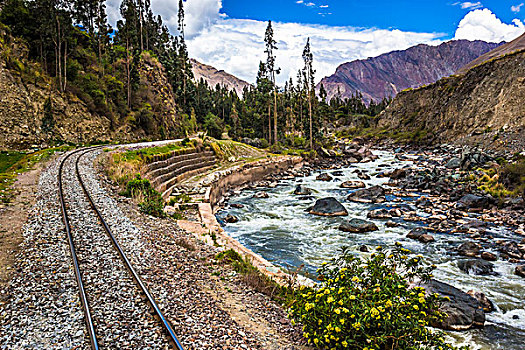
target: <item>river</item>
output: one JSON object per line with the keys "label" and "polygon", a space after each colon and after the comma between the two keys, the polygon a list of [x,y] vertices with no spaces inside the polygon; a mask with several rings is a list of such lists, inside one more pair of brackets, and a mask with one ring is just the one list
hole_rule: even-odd
{"label": "river", "polygon": [[[417,211],[413,202],[417,197],[398,198],[394,196],[387,196],[387,202],[380,204],[365,204],[350,202],[345,198],[352,191],[338,187],[344,181],[359,180],[354,170],[361,169],[372,175],[370,180],[362,180],[367,186],[384,184],[390,179],[373,176],[379,171],[386,171],[414,165],[411,160],[399,161],[392,153],[384,151],[373,151],[379,158],[372,162],[355,164],[350,167],[341,169],[343,176],[335,176],[333,181],[327,182],[315,180],[316,176],[323,172],[333,173],[334,170],[312,172],[311,176],[280,181],[278,187],[245,190],[237,193],[229,199],[229,203],[243,204],[244,208],[232,208],[227,206],[216,214],[219,219],[229,213],[240,218],[238,223],[224,225],[225,231],[251,250],[277,265],[290,269],[303,265],[306,272],[314,274],[319,264],[336,256],[341,247],[348,246],[358,255],[360,245],[391,247],[398,241],[415,253],[423,255],[430,262],[437,265],[436,279],[450,284],[466,292],[471,289],[483,292],[495,304],[497,311],[488,314],[485,329],[449,333],[456,344],[469,344],[472,349],[494,349],[525,350],[525,279],[514,275],[514,264],[500,259],[494,263],[498,276],[481,276],[466,274],[457,267],[457,261],[461,258],[453,249],[465,241],[466,234],[432,233],[436,239],[434,243],[425,244],[406,238],[408,230],[423,224],[419,222],[405,222],[400,218],[392,220],[403,224],[399,227],[389,228],[385,226],[386,220],[374,220],[380,231],[362,234],[353,234],[340,231],[338,227],[341,222],[353,218],[367,219],[367,213],[373,209],[405,205]],[[293,192],[298,183],[312,189],[314,198],[334,197],[344,204],[349,213],[348,217],[336,218],[318,217],[305,212],[316,200],[300,200]],[[487,231],[496,239],[500,238],[513,239],[519,242],[521,238],[504,227],[488,226]],[[252,198],[254,193],[263,190],[269,194],[269,198]],[[466,220],[476,220],[476,214],[470,214]],[[419,215],[424,217],[430,215],[418,210]]]}

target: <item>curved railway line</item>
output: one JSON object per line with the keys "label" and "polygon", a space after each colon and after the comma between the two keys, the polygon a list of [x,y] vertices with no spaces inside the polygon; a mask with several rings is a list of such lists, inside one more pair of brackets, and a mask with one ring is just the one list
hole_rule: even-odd
{"label": "curved railway line", "polygon": [[[99,284],[107,282],[99,281],[99,277],[84,278],[86,274],[94,272],[82,267],[86,258],[79,258],[78,247],[82,248],[78,243],[83,233],[79,226],[71,225],[71,219],[70,214],[73,210],[73,202],[71,199],[68,207],[66,203],[66,194],[64,190],[64,171],[67,163],[72,157],[76,156],[74,163],[74,170],[76,178],[82,190],[82,194],[89,203],[92,213],[84,213],[84,215],[96,215],[96,219],[111,242],[109,249],[118,256],[134,283],[136,291],[142,296],[142,301],[147,303],[158,325],[162,329],[168,344],[174,349],[182,350],[183,348],[169,322],[165,317],[151,294],[133,267],[131,263],[115,238],[110,228],[99,211],[85,185],[79,170],[79,164],[81,157],[101,147],[94,147],[86,149],[80,149],[67,154],[60,162],[58,174],[59,196],[63,222],[65,227],[77,283],[88,335],[93,350],[108,347],[114,348],[115,344],[100,344],[98,337],[100,330],[97,326],[96,317],[91,307],[92,302],[100,302],[100,292],[95,293],[91,297],[87,290],[90,289],[89,283],[95,278]],[[85,251],[100,249],[100,247],[88,248],[84,248]],[[107,324],[108,320],[97,324]],[[72,193],[76,196],[80,193]],[[129,320],[131,324],[135,320]]]}

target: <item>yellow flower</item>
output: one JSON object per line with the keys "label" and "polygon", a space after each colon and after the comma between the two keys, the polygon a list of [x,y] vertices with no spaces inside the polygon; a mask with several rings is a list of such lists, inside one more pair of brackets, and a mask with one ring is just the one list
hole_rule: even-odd
{"label": "yellow flower", "polygon": [[316,339],[315,337],[314,342],[316,345],[319,343],[319,339],[317,338]]}
{"label": "yellow flower", "polygon": [[392,301],[391,300],[387,300],[385,304],[387,308],[390,307],[394,306],[393,305]]}
{"label": "yellow flower", "polygon": [[338,303],[341,307],[343,304],[344,304],[342,300],[339,300]]}
{"label": "yellow flower", "polygon": [[356,276],[355,275],[352,279],[353,282],[358,282],[359,280],[360,279]]}
{"label": "yellow flower", "polygon": [[341,312],[340,308],[337,308],[333,311],[335,311],[335,313],[339,315]]}
{"label": "yellow flower", "polygon": [[346,341],[342,341],[341,345],[344,347],[348,347],[348,343]]}
{"label": "yellow flower", "polygon": [[334,298],[330,296],[329,296],[327,300],[327,303],[331,303],[334,302]]}
{"label": "yellow flower", "polygon": [[361,326],[360,322],[357,322],[352,325],[352,326],[354,329],[358,330]]}
{"label": "yellow flower", "polygon": [[354,317],[355,319],[355,315],[353,314],[349,317],[353,319]]}
{"label": "yellow flower", "polygon": [[355,295],[351,295],[349,298],[351,299],[349,300],[355,300],[356,299]]}
{"label": "yellow flower", "polygon": [[348,269],[344,267],[340,269],[340,272],[344,272],[348,270]]}
{"label": "yellow flower", "polygon": [[344,325],[345,319],[340,319],[340,323]]}
{"label": "yellow flower", "polygon": [[342,310],[344,313],[348,313],[350,311],[348,309],[343,307]]}
{"label": "yellow flower", "polygon": [[336,333],[342,332],[341,331],[341,329],[340,328],[336,326],[335,329]]}
{"label": "yellow flower", "polygon": [[418,305],[413,305],[413,307],[416,311],[417,310],[419,309]]}

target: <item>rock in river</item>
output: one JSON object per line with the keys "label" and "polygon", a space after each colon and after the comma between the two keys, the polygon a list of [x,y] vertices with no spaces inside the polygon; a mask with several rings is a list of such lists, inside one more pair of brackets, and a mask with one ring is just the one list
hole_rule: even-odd
{"label": "rock in river", "polygon": [[471,257],[477,257],[479,254],[482,248],[479,244],[472,242],[465,242],[458,247],[458,253],[461,255]]}
{"label": "rock in river", "polygon": [[479,301],[466,293],[448,284],[435,280],[431,280],[421,285],[426,289],[428,293],[437,293],[444,297],[451,299],[443,301],[439,309],[442,312],[446,313],[447,317],[441,322],[432,324],[435,328],[458,331],[479,327],[483,327],[485,322],[485,313],[482,306]]}
{"label": "rock in river", "polygon": [[313,191],[309,188],[305,187],[301,185],[297,185],[297,186],[294,192],[295,195],[301,195],[305,196],[306,195],[310,195],[312,192]]}
{"label": "rock in river", "polygon": [[422,228],[423,227],[419,227],[414,229],[413,229],[407,234],[407,238],[408,238],[420,241],[422,243],[429,243],[435,241],[434,237],[433,236],[428,234],[426,229]]}
{"label": "rock in river", "polygon": [[230,223],[235,223],[239,221],[239,220],[236,216],[229,214],[224,218],[224,220],[225,222]]}
{"label": "rock in river", "polygon": [[484,209],[489,207],[492,202],[492,198],[491,198],[487,196],[479,196],[471,194],[467,194],[460,199],[457,204],[457,207],[463,209]]}
{"label": "rock in river", "polygon": [[354,218],[349,221],[343,223],[339,226],[339,230],[347,232],[356,233],[360,233],[376,231],[378,230],[378,227],[372,222],[360,219]]}
{"label": "rock in river", "polygon": [[340,187],[342,188],[351,189],[356,189],[365,188],[366,186],[364,182],[360,181],[348,181],[341,183]]}
{"label": "rock in river", "polygon": [[269,196],[267,192],[262,191],[255,193],[253,196],[253,198],[269,198]]}
{"label": "rock in river", "polygon": [[326,197],[328,198],[323,198],[316,201],[315,205],[311,208],[310,213],[311,214],[322,216],[347,216],[348,212],[342,204],[333,197]]}
{"label": "rock in river", "polygon": [[489,313],[494,311],[495,309],[494,305],[491,300],[487,298],[487,297],[484,293],[475,291],[474,290],[470,290],[466,293],[476,299],[480,303],[482,307],[484,312]]}
{"label": "rock in river", "polygon": [[494,270],[493,272],[494,265],[490,262],[479,259],[471,259],[469,260],[459,260],[457,264],[458,264],[459,269],[468,274],[477,275],[495,275]]}
{"label": "rock in river", "polygon": [[367,203],[380,203],[385,202],[386,198],[385,197],[385,191],[383,187],[377,185],[366,189],[359,189],[352,193],[348,196],[348,200],[356,202]]}
{"label": "rock in river", "polygon": [[515,269],[515,274],[521,277],[525,278],[525,265],[517,265]]}
{"label": "rock in river", "polygon": [[485,251],[481,253],[481,258],[488,261],[495,261],[497,260],[497,256],[495,254],[488,252]]}
{"label": "rock in river", "polygon": [[325,173],[321,174],[316,177],[316,180],[325,181],[331,181],[333,179],[329,174]]}

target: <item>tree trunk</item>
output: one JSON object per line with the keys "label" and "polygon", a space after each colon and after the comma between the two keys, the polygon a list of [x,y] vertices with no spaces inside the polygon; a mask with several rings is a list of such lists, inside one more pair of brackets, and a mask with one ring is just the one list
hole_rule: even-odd
{"label": "tree trunk", "polygon": [[67,41],[65,41],[64,46],[64,65],[63,72],[64,77],[63,84],[63,91],[67,90],[66,89],[67,81]]}
{"label": "tree trunk", "polygon": [[268,138],[269,144],[272,144],[271,127],[271,105],[269,101],[268,106],[268,119],[269,123],[268,132]]}
{"label": "tree trunk", "polygon": [[277,144],[278,140],[277,139],[277,94],[276,87],[274,84],[274,144]]}
{"label": "tree trunk", "polygon": [[131,106],[131,94],[130,75],[130,71],[129,52],[129,38],[126,38],[126,65],[127,85],[127,100],[128,108],[132,107]]}
{"label": "tree trunk", "polygon": [[310,149],[313,150],[313,142],[312,123],[312,110],[311,95],[310,91],[308,91],[308,95],[309,111],[309,127],[310,145]]}

